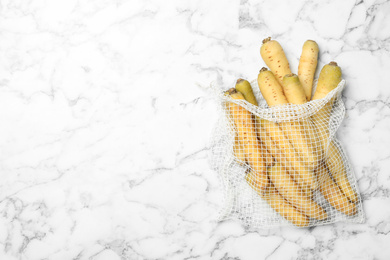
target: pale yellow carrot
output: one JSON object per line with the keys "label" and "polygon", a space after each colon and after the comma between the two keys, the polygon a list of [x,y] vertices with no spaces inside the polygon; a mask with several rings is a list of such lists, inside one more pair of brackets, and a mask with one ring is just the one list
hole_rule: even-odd
{"label": "pale yellow carrot", "polygon": [[330,63],[324,66],[321,71],[319,77],[317,85],[316,90],[311,100],[315,100],[320,99],[326,97],[328,93],[334,89],[335,89],[342,79],[342,74],[341,69],[337,64],[336,62],[330,62]]}
{"label": "pale yellow carrot", "polygon": [[318,180],[319,178],[320,188],[319,186],[320,191],[333,207],[337,210],[347,215],[351,216],[357,214],[357,209],[355,204],[349,201],[347,197],[344,195],[336,184],[331,178],[329,174],[328,170],[323,163],[317,170]]}
{"label": "pale yellow carrot", "polygon": [[[258,105],[258,104],[254,95],[253,90],[249,82],[245,80],[241,79],[238,79],[235,87],[237,91],[241,92],[244,96],[245,100],[256,106]],[[272,156],[267,150],[261,140],[259,142],[264,159],[265,157],[266,165],[268,166],[272,166],[274,162],[274,160]],[[255,122],[257,122],[257,118],[255,118]]]}
{"label": "pale yellow carrot", "polygon": [[246,160],[245,155],[244,147],[241,145],[239,140],[238,135],[236,135],[234,144],[233,149],[234,154],[237,160],[240,164],[244,164]]}
{"label": "pale yellow carrot", "polygon": [[284,218],[290,222],[294,225],[300,227],[307,227],[310,222],[309,218],[298,210],[292,205],[285,200],[276,189],[275,187],[271,185],[264,189],[259,189],[256,180],[256,178],[252,172],[249,172],[245,177],[247,182],[272,208]]}
{"label": "pale yellow carrot", "polygon": [[313,170],[310,170],[305,163],[304,163],[296,152],[293,146],[286,137],[283,132],[276,123],[266,120],[261,120],[261,124],[262,130],[266,132],[268,135],[277,146],[279,151],[283,151],[284,156],[278,161],[284,164],[290,164],[289,169],[294,169],[293,172],[300,175],[306,184],[313,190],[317,188],[318,184],[315,176]]}
{"label": "pale yellow carrot", "polygon": [[282,85],[283,77],[287,74],[291,74],[291,72],[288,61],[281,45],[276,41],[271,39],[271,37],[267,37],[269,38],[264,39],[260,51],[261,56],[266,64],[274,74],[280,85]]}
{"label": "pale yellow carrot", "polygon": [[260,71],[258,75],[258,80],[257,78],[259,88],[264,98],[269,106],[273,106],[277,105],[288,104],[287,98],[285,96],[283,92],[282,86],[281,86],[273,73],[266,68],[264,66]]}
{"label": "pale yellow carrot", "polygon": [[275,165],[268,169],[268,175],[270,180],[282,196],[289,202],[293,205],[300,211],[309,217],[314,218],[319,220],[323,220],[327,218],[327,214],[324,209],[315,202],[305,195],[305,194],[293,179],[279,163],[276,163]]}
{"label": "pale yellow carrot", "polygon": [[305,132],[302,131],[302,123],[295,121],[288,121],[279,123],[279,127],[282,129],[285,135],[290,141],[304,163],[305,163],[309,170],[313,171],[318,165],[319,159],[314,149],[308,139],[312,138],[314,137],[308,137]]}
{"label": "pale yellow carrot", "polygon": [[257,130],[258,130],[258,135],[261,139],[265,146],[267,151],[271,154],[276,161],[284,166],[288,171],[295,181],[306,195],[306,196],[311,197],[313,196],[313,190],[309,186],[304,180],[303,175],[300,171],[302,167],[304,171],[308,169],[304,169],[305,165],[299,164],[299,161],[294,161],[300,159],[296,157],[298,156],[292,157],[286,156],[283,151],[279,149],[279,148],[272,140],[266,132],[267,131],[260,126]]}
{"label": "pale yellow carrot", "polygon": [[301,83],[297,75],[295,74],[288,74],[283,77],[283,85],[282,85],[284,93],[289,103],[296,104],[303,104],[307,102],[305,92]]}
{"label": "pale yellow carrot", "polygon": [[[283,122],[278,125],[283,131],[286,136],[292,144],[295,149],[298,153],[302,160],[307,166],[309,170],[314,171],[318,163],[318,159],[316,158],[316,154],[314,154],[313,149],[308,143],[305,136],[301,131],[299,123],[297,124],[290,122]],[[261,92],[263,96],[267,103],[270,107],[289,103],[288,99],[285,95],[283,88],[276,80],[272,73],[265,68],[263,68],[260,72],[258,76],[258,84]],[[289,91],[290,95],[289,96],[292,102],[296,102],[296,99],[294,97],[294,91]],[[292,90],[290,77],[286,81],[288,90]],[[304,93],[302,90],[303,98],[306,101]],[[301,88],[300,84],[297,86]]]}
{"label": "pale yellow carrot", "polygon": [[[325,157],[326,164],[332,176],[343,193],[347,196],[350,201],[355,202],[358,200],[357,193],[354,191],[349,182],[347,176],[346,168],[342,159],[341,153],[338,146],[334,142],[333,140],[329,140],[330,137],[328,127],[333,105],[335,98],[333,98],[318,112],[312,116],[313,121],[317,127],[318,132]],[[336,62],[331,62],[322,68],[318,81],[316,92],[314,93],[313,100],[324,98],[334,89],[338,86],[342,79],[342,73],[341,69]]]}
{"label": "pale yellow carrot", "polygon": [[298,68],[298,76],[304,90],[307,100],[309,101],[311,100],[314,75],[316,70],[318,59],[319,48],[316,42],[311,40],[307,40],[303,46]]}
{"label": "pale yellow carrot", "polygon": [[[268,180],[266,174],[266,166],[265,159],[262,153],[260,145],[257,139],[256,129],[255,129],[251,113],[243,107],[232,102],[229,102],[228,104],[230,112],[237,130],[238,137],[240,142],[244,148],[245,153],[245,157],[249,165],[253,170],[257,172],[262,181],[260,182],[260,186],[264,188],[268,185]],[[238,100],[244,100],[243,95],[239,92],[237,92],[234,88],[230,90],[230,98]]]}
{"label": "pale yellow carrot", "polygon": [[339,147],[338,147],[333,140],[329,144],[329,148],[325,162],[334,180],[341,190],[348,198],[352,202],[358,202],[358,197],[356,191],[352,187],[348,179],[346,170]]}
{"label": "pale yellow carrot", "polygon": [[[311,125],[302,120],[301,122],[287,122],[279,124],[282,129],[283,129],[290,140],[293,140],[294,147],[307,164],[310,169],[314,170],[318,165],[321,154],[317,152],[316,146],[313,144],[316,140],[317,136],[313,132],[315,131],[310,131]],[[297,75],[293,74],[289,74],[284,76],[283,81],[283,89],[286,97],[289,103],[296,104],[303,104],[307,102],[305,92],[303,88]],[[309,131],[302,131],[302,128],[305,128]]]}
{"label": "pale yellow carrot", "polygon": [[258,105],[257,101],[254,95],[253,90],[250,84],[247,80],[242,79],[238,79],[235,86],[236,90],[242,93],[245,99],[246,100],[250,103],[256,106]]}

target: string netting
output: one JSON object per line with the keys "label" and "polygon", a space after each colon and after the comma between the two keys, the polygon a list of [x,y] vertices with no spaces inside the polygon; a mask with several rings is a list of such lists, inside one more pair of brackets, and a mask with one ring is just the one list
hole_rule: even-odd
{"label": "string netting", "polygon": [[221,113],[212,138],[210,163],[218,173],[224,189],[225,201],[220,216],[221,220],[232,218],[240,219],[245,225],[257,228],[290,225],[302,227],[333,223],[337,221],[364,222],[364,217],[361,200],[352,168],[339,142],[334,136],[345,114],[345,108],[341,98],[341,93],[345,84],[344,80],[324,98],[297,105],[289,104],[270,108],[262,97],[255,80],[251,85],[259,105],[255,106],[244,100],[234,99],[218,90],[217,96]]}

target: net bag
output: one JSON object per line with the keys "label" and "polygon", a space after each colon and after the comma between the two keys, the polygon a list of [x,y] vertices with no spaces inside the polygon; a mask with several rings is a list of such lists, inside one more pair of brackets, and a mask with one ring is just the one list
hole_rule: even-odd
{"label": "net bag", "polygon": [[256,106],[244,100],[234,99],[219,90],[216,95],[221,113],[212,137],[210,163],[218,173],[224,189],[225,200],[220,215],[220,220],[233,218],[239,219],[247,226],[258,228],[292,225],[299,227],[315,226],[342,221],[360,223],[364,221],[364,217],[361,200],[352,168],[339,142],[335,137],[335,133],[345,115],[345,108],[341,98],[341,93],[346,83],[343,79],[337,87],[324,98],[299,105],[289,104],[281,106],[268,107],[257,86],[257,80],[251,83],[258,105]]}

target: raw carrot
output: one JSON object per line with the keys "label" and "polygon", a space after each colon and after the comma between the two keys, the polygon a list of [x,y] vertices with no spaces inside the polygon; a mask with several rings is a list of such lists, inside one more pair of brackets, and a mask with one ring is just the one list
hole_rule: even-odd
{"label": "raw carrot", "polygon": [[[305,134],[300,131],[300,125],[289,122],[284,122],[279,124],[284,133],[289,139],[295,149],[304,162],[306,163],[309,170],[314,171],[317,165],[317,160],[316,156],[313,152],[306,139]],[[265,68],[262,68],[258,76],[258,84],[261,92],[268,105],[271,106],[281,105],[289,103],[288,99],[285,95],[282,87],[277,81],[274,76],[272,72],[271,72]],[[289,95],[291,99],[294,103],[296,100],[293,95]],[[276,126],[274,128],[278,127],[276,123],[272,123]],[[306,101],[303,91],[302,92],[303,96]],[[290,83],[289,79],[286,80]],[[299,84],[298,87],[302,87]]]}
{"label": "raw carrot", "polygon": [[246,161],[244,148],[240,143],[238,136],[239,135],[236,135],[234,144],[233,149],[234,154],[237,160],[240,164],[245,164],[245,160]]}
{"label": "raw carrot", "polygon": [[305,92],[301,83],[297,75],[295,74],[288,74],[283,77],[283,90],[286,97],[289,103],[296,104],[302,104],[306,103],[307,99],[306,98]]}
{"label": "raw carrot", "polygon": [[[350,201],[355,202],[358,200],[357,194],[353,189],[348,181],[346,169],[343,161],[339,147],[335,144],[333,140],[329,140],[329,133],[328,126],[333,104],[335,99],[333,98],[319,111],[314,115],[312,117],[314,123],[316,124],[322,147],[322,149],[325,155],[325,162],[332,176],[337,184]],[[342,73],[341,69],[336,62],[331,62],[324,66],[321,71],[319,77],[316,91],[313,97],[314,100],[326,97],[332,90],[336,88],[342,79]],[[324,128],[319,127],[324,125]]]}
{"label": "raw carrot", "polygon": [[288,121],[279,123],[279,126],[283,131],[285,135],[289,140],[299,155],[302,160],[307,166],[309,170],[313,171],[318,165],[319,159],[315,151],[315,150],[311,144],[308,139],[313,138],[305,134],[308,134],[302,131],[302,126],[301,122]]}
{"label": "raw carrot", "polygon": [[316,42],[312,40],[307,40],[303,46],[298,68],[298,76],[304,90],[307,100],[309,101],[311,100],[312,90],[314,75],[316,70],[319,50],[318,46]]}
{"label": "raw carrot", "polygon": [[260,126],[257,130],[258,130],[258,135],[263,142],[265,146],[267,151],[275,158],[277,162],[281,164],[287,169],[289,173],[300,187],[305,194],[309,197],[313,197],[313,192],[302,176],[301,169],[306,172],[305,166],[298,161],[300,160],[297,155],[293,156],[286,156],[283,151],[279,149],[279,148],[272,140],[266,132],[267,131]]}
{"label": "raw carrot", "polygon": [[285,74],[291,74],[291,72],[288,61],[281,45],[276,41],[271,39],[271,37],[267,37],[269,38],[264,39],[261,46],[260,51],[261,56],[266,64],[270,69],[273,73],[281,86],[283,83],[282,81]]}
{"label": "raw carrot", "polygon": [[337,64],[337,63],[333,61],[323,67],[320,73],[317,85],[316,90],[311,100],[315,100],[323,98],[331,91],[336,88],[341,81],[342,80],[342,76],[341,69]]}
{"label": "raw carrot", "polygon": [[266,68],[264,66],[260,71],[258,75],[258,80],[257,78],[259,88],[264,98],[269,106],[272,106],[285,104],[289,103],[283,92],[283,90],[281,86],[273,73]]}
{"label": "raw carrot", "polygon": [[261,149],[263,156],[265,159],[265,160],[267,167],[274,165],[275,161],[273,156],[267,149],[265,144],[263,140],[260,140]]}
{"label": "raw carrot", "polygon": [[[318,81],[316,90],[313,96],[312,100],[316,100],[324,98],[333,90],[338,86],[342,79],[342,75],[341,68],[337,64],[337,63],[333,61],[323,67],[320,73]],[[314,121],[322,121],[326,124],[329,120],[330,116],[332,107],[334,102],[334,97],[319,111],[312,117]]]}
{"label": "raw carrot", "polygon": [[253,92],[253,90],[249,82],[246,80],[239,78],[241,79],[238,79],[235,86],[236,90],[242,93],[245,99],[246,100],[250,103],[257,106],[258,104]]}
{"label": "raw carrot", "polygon": [[[252,169],[257,172],[262,181],[258,181],[261,188],[267,187],[268,181],[266,174],[266,165],[264,157],[262,153],[260,145],[258,141],[256,132],[252,118],[252,114],[247,110],[239,105],[232,102],[228,102],[229,109],[235,125],[236,126],[239,139],[244,148],[246,160]],[[244,96],[233,88],[234,89],[229,90],[231,99],[244,100]]]}
{"label": "raw carrot", "polygon": [[272,184],[263,190],[257,188],[256,178],[252,172],[249,172],[245,177],[247,182],[272,208],[284,218],[290,222],[294,225],[300,227],[307,227],[310,222],[309,218],[298,210],[292,205],[285,200],[276,189]]}
{"label": "raw carrot", "polygon": [[347,215],[351,216],[357,214],[357,209],[355,204],[350,202],[347,198],[341,191],[331,178],[329,174],[328,170],[324,164],[323,164],[317,169],[317,173],[320,185],[320,190],[323,195],[335,209]]}
{"label": "raw carrot", "polygon": [[304,193],[291,177],[281,165],[277,163],[275,165],[268,169],[268,175],[271,181],[275,187],[284,198],[293,205],[299,210],[303,213],[308,216],[319,220],[323,220],[327,218],[327,214],[324,209],[304,194]]}
{"label": "raw carrot", "polygon": [[352,187],[348,179],[346,169],[342,157],[341,152],[337,144],[332,140],[329,144],[328,152],[325,161],[328,168],[334,180],[341,190],[348,198],[352,202],[358,202],[358,197],[356,191]]}
{"label": "raw carrot", "polygon": [[[265,131],[276,145],[278,147],[278,151],[283,151],[283,155],[278,162],[285,164],[290,164],[289,169],[293,169],[295,174],[299,174],[307,185],[313,190],[317,188],[318,184],[313,171],[308,168],[305,163],[303,163],[301,159],[295,150],[293,146],[286,137],[283,132],[276,123],[266,120],[261,120],[262,131]],[[272,153],[272,147],[270,152]],[[286,162],[281,162],[284,160]]]}
{"label": "raw carrot", "polygon": [[[241,79],[238,79],[235,87],[237,91],[238,91],[244,95],[245,100],[256,106],[258,105],[258,104],[254,95],[253,90],[249,82],[245,80]],[[264,145],[260,140],[259,143],[263,157],[265,158],[266,164],[268,166],[272,166],[274,162],[272,155],[266,150]],[[257,122],[257,118],[255,118],[255,122]]]}
{"label": "raw carrot", "polygon": [[[302,120],[302,122],[287,122],[279,124],[282,129],[283,129],[290,140],[293,140],[294,147],[307,164],[310,169],[314,170],[318,165],[320,154],[317,152],[313,142],[311,141],[316,141],[316,134],[313,135],[313,131],[308,132],[306,131],[302,131],[302,128],[310,130],[311,126],[307,121]],[[297,75],[293,74],[289,74],[284,76],[283,81],[283,89],[289,103],[296,104],[303,104],[307,102],[305,93],[303,88]]]}

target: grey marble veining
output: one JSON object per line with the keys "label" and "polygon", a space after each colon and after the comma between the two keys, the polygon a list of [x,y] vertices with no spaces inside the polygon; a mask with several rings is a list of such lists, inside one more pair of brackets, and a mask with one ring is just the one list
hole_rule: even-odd
{"label": "grey marble veining", "polygon": [[[388,74],[390,67],[390,1],[253,1],[136,1],[82,1],[0,1],[0,259],[91,259],[95,260],[144,259],[390,259],[390,137],[390,92]],[[340,223],[307,229],[281,228],[266,230],[254,230],[243,227],[238,221],[216,221],[224,198],[217,174],[208,164],[208,148],[212,130],[218,118],[215,101],[207,87],[212,83],[230,88],[238,77],[254,79],[263,65],[259,52],[261,40],[271,35],[282,43],[292,68],[297,68],[302,44],[307,39],[315,39],[321,48],[318,68],[335,59],[342,68],[347,85],[342,97],[347,107],[346,117],[338,131],[338,136],[350,159],[357,177],[367,219],[365,224]]]}

